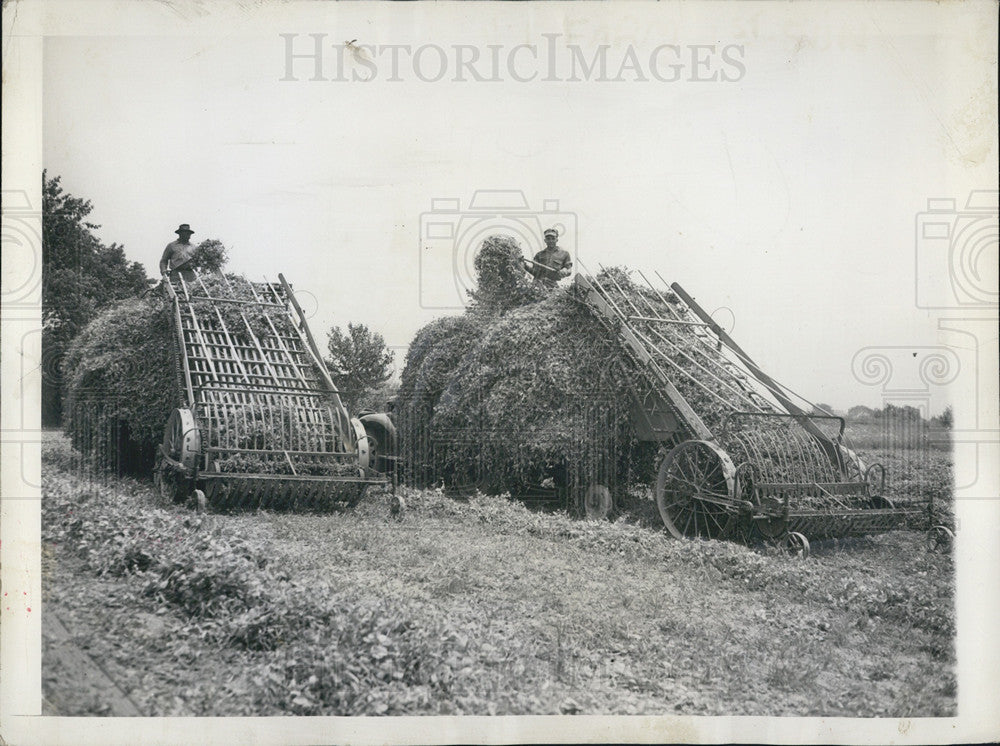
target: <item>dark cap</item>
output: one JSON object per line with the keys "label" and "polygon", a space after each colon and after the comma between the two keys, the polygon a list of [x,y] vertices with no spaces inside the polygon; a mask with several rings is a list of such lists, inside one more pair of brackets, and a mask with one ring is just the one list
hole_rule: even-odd
{"label": "dark cap", "polygon": [[184,233],[193,234],[194,232],[190,227],[190,225],[185,223],[186,224],[181,224],[175,233],[180,234]]}

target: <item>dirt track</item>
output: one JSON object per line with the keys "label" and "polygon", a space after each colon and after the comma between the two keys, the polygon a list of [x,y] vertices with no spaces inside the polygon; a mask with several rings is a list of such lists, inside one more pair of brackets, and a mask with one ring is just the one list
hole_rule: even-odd
{"label": "dirt track", "polygon": [[78,636],[71,633],[62,622],[56,612],[50,611],[43,615],[43,646],[45,651],[44,680],[46,714],[57,715],[84,714],[131,717],[144,715],[139,709],[105,672],[97,661],[89,655],[82,646],[90,647],[86,635]]}

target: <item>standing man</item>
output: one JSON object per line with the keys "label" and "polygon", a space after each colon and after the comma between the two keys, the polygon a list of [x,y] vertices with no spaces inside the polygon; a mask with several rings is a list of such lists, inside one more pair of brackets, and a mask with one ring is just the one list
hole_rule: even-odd
{"label": "standing man", "polygon": [[193,257],[196,246],[189,241],[190,237],[194,232],[188,224],[181,224],[175,232],[180,237],[166,246],[160,261],[159,266],[161,275],[167,275],[169,271],[171,277],[175,277],[177,272],[187,282],[194,281],[194,274],[191,267],[187,266]]}
{"label": "standing man", "polygon": [[535,255],[533,262],[525,262],[525,268],[539,282],[550,288],[554,288],[560,279],[567,277],[571,274],[572,260],[569,253],[557,246],[559,232],[554,228],[549,228],[544,231],[543,235],[546,247]]}

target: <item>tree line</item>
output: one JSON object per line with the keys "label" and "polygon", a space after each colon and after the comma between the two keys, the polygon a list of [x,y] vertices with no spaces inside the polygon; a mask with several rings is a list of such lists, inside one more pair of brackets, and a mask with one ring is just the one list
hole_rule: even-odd
{"label": "tree line", "polygon": [[[72,195],[63,188],[60,176],[51,177],[43,170],[42,283],[42,348],[43,352],[42,427],[58,427],[63,421],[62,361],[74,338],[102,311],[118,302],[144,294],[156,286],[159,280],[149,278],[142,264],[127,257],[124,246],[114,243],[106,246],[95,233],[101,227],[88,219],[94,209],[90,200]],[[383,407],[392,390],[386,385],[391,377],[393,354],[387,349],[382,335],[371,331],[363,324],[348,323],[345,331],[335,325],[328,332],[328,356],[325,361],[351,410],[361,406]],[[217,269],[225,262],[226,250],[221,241],[210,239],[199,245],[204,255],[218,258]]]}
{"label": "tree line", "polygon": [[820,403],[814,406],[812,415],[839,414],[843,416],[847,422],[858,424],[893,422],[902,422],[925,423],[933,427],[948,429],[953,428],[953,411],[950,405],[945,408],[941,414],[926,418],[920,409],[911,405],[896,405],[889,403],[882,408],[874,408],[861,405],[850,407],[846,412],[842,413],[835,410],[829,405]]}

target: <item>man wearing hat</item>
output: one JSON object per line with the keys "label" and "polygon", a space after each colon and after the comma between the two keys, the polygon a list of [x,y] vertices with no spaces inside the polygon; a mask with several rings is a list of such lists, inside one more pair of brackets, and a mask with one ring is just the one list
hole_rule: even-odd
{"label": "man wearing hat", "polygon": [[571,274],[572,260],[569,253],[557,246],[559,232],[554,228],[545,229],[543,234],[546,247],[535,255],[533,262],[525,262],[525,269],[536,278],[535,279],[548,287],[555,287],[559,280]]}
{"label": "man wearing hat", "polygon": [[194,274],[189,264],[197,247],[189,241],[190,237],[194,232],[188,224],[181,224],[175,232],[180,237],[166,246],[159,264],[160,274],[166,276],[169,270],[171,277],[175,277],[178,272],[185,281],[189,282],[194,280]]}

